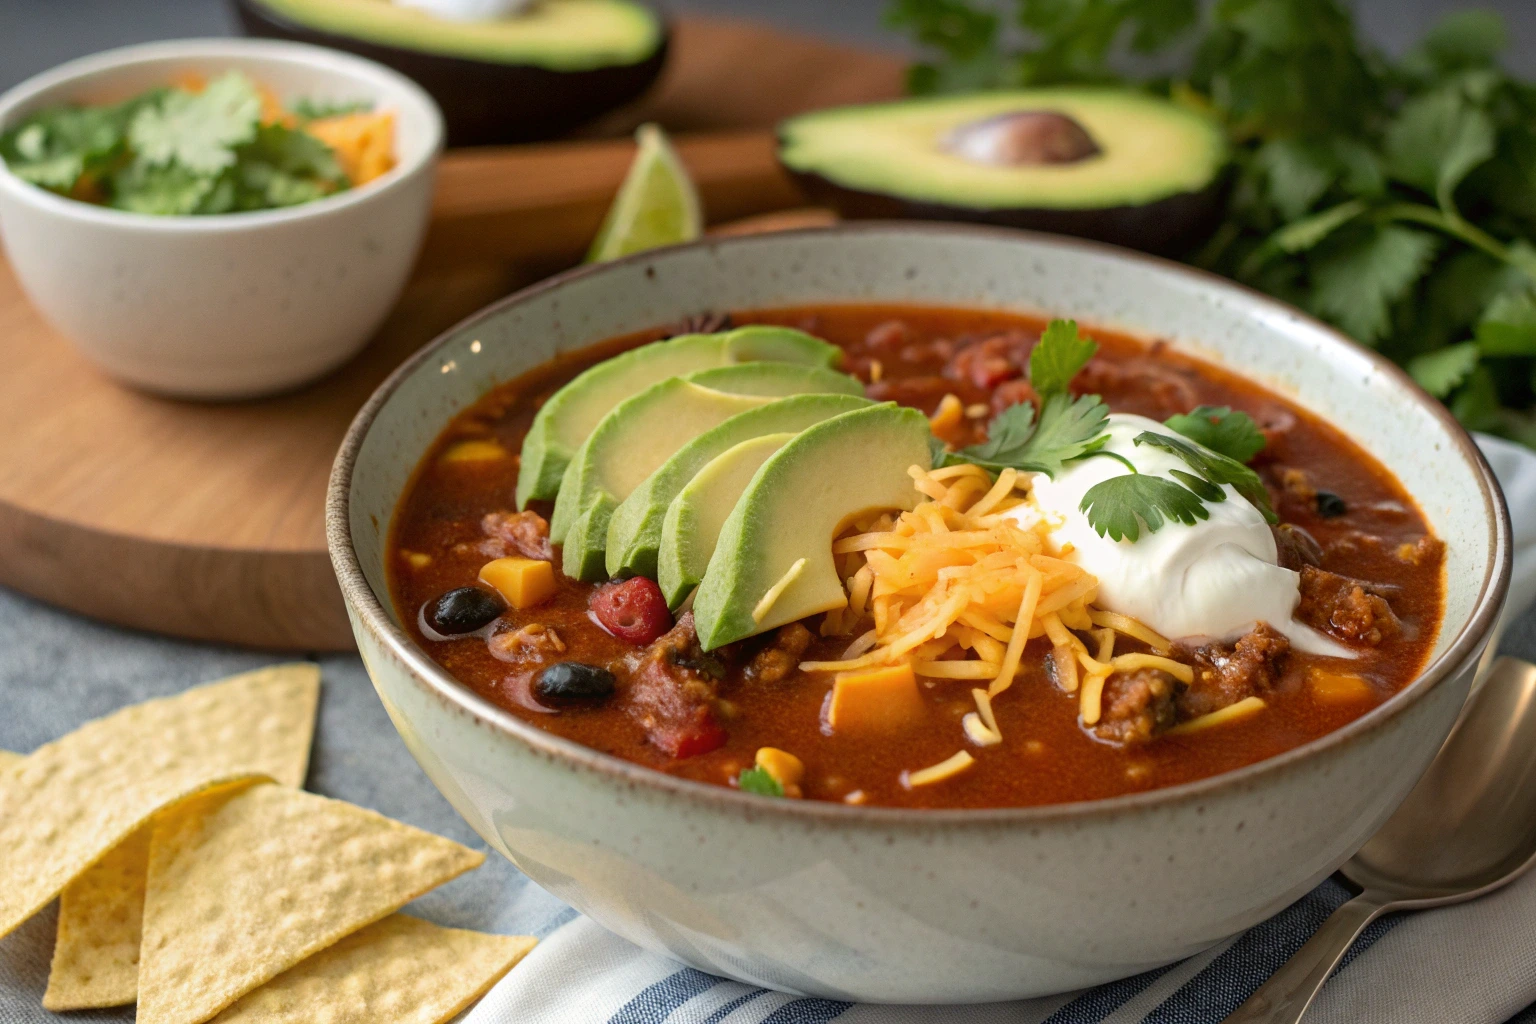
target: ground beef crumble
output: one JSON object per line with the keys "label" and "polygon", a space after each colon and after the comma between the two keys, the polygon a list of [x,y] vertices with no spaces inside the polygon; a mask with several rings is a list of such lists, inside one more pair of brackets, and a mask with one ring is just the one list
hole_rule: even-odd
{"label": "ground beef crumble", "polygon": [[1180,659],[1193,665],[1194,681],[1177,699],[1180,719],[1192,718],[1211,713],[1251,696],[1262,696],[1274,686],[1279,677],[1282,661],[1290,649],[1289,639],[1266,623],[1261,623],[1231,645],[1214,642],[1183,650]]}
{"label": "ground beef crumble", "polygon": [[1126,746],[1146,743],[1173,726],[1177,720],[1176,700],[1183,686],[1168,673],[1154,669],[1142,669],[1112,676],[1106,681],[1101,700],[1101,718],[1092,728],[1092,732],[1102,741]]}
{"label": "ground beef crumble", "polygon": [[1385,597],[1376,592],[1372,584],[1310,566],[1301,568],[1300,599],[1296,616],[1302,622],[1352,645],[1377,646],[1383,639],[1401,632],[1401,624]]}

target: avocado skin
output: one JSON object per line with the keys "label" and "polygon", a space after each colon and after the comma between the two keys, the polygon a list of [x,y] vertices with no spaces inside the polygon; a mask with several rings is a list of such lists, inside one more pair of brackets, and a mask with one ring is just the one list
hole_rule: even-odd
{"label": "avocado skin", "polygon": [[656,52],[640,63],[574,71],[556,71],[527,65],[501,64],[438,55],[370,42],[301,25],[262,6],[259,0],[230,0],[235,13],[246,35],[308,43],[353,53],[389,66],[417,82],[435,99],[444,112],[448,146],[493,145],[537,141],[559,137],[644,93],[654,83],[666,62],[670,36],[664,23]]}
{"label": "avocado skin", "polygon": [[815,173],[795,170],[780,164],[814,204],[832,207],[844,219],[914,219],[985,224],[1079,237],[1165,256],[1183,255],[1210,236],[1221,220],[1231,174],[1223,173],[1200,191],[1181,193],[1146,204],[1074,209],[1044,208],[978,208],[912,201],[885,194],[847,188]]}

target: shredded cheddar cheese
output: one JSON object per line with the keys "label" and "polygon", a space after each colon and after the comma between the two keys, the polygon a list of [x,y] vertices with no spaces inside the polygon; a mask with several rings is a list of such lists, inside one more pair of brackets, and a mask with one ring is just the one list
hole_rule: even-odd
{"label": "shredded cheddar cheese", "polygon": [[961,750],[944,761],[917,771],[903,773],[902,784],[909,789],[946,780],[969,768],[976,761],[968,751]]}
{"label": "shredded cheddar cheese", "polygon": [[1223,708],[1179,724],[1168,731],[1168,735],[1179,735],[1193,733],[1246,717],[1263,709],[1266,705],[1260,697],[1250,696]]}
{"label": "shredded cheddar cheese", "polygon": [[[865,519],[833,543],[833,553],[848,594],[847,606],[827,615],[820,630],[824,636],[854,636],[839,660],[801,662],[806,672],[865,673],[901,666],[933,688],[948,681],[969,682],[976,708],[961,717],[961,732],[979,751],[1006,742],[994,703],[1018,681],[1027,644],[1036,638],[1048,640],[1047,675],[1057,688],[1076,697],[1083,726],[1093,727],[1103,719],[1105,687],[1116,674],[1156,668],[1189,685],[1195,678],[1191,666],[1172,659],[1171,642],[1136,619],[1094,606],[1100,581],[1048,543],[1054,525],[1029,501],[1027,476],[1006,468],[995,479],[981,466],[960,464],[932,470],[908,469],[923,499],[911,511]],[[903,786],[930,785],[969,768],[976,759],[964,749],[942,763],[902,774]],[[1175,731],[1196,731],[1261,709],[1262,701],[1244,701],[1211,716],[1186,723]],[[938,427],[957,415],[959,403],[944,402],[933,419]]]}

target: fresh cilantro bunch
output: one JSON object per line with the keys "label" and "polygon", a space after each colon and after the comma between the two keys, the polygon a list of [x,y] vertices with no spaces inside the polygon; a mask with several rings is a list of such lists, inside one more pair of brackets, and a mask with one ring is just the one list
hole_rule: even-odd
{"label": "fresh cilantro bunch", "polygon": [[0,157],[15,175],[52,191],[134,212],[169,215],[214,214],[282,207],[308,202],[348,187],[347,179],[329,146],[299,129],[263,122],[261,96],[254,82],[235,71],[215,79],[198,93],[183,89],[156,89],[121,104],[95,107],[63,106],[40,111],[0,137]]}
{"label": "fresh cilantro bunch", "polygon": [[1079,507],[1098,534],[1135,542],[1143,529],[1152,534],[1170,520],[1190,525],[1210,517],[1206,505],[1228,500],[1222,485],[1230,485],[1272,523],[1277,522],[1264,484],[1246,464],[1266,444],[1262,433],[1249,415],[1226,407],[1201,406],[1190,413],[1171,417],[1165,423],[1176,435],[1143,430],[1133,443],[1158,448],[1184,459],[1191,471],[1172,470],[1169,477],[1142,474],[1133,461],[1106,449],[1108,409],[1098,395],[1071,395],[1070,382],[1098,350],[1095,342],[1080,335],[1075,321],[1053,320],[1030,356],[1030,383],[1042,401],[1038,422],[1032,402],[1007,407],[990,422],[987,441],[952,452],[933,437],[935,467],[971,463],[997,473],[1006,468],[1055,476],[1069,462],[1096,457],[1114,458],[1130,471],[1095,484],[1084,495]]}
{"label": "fresh cilantro bunch", "polygon": [[[1475,9],[1447,16],[1404,59],[1393,61],[1360,40],[1349,10],[1337,0],[1220,0],[1203,6],[1191,0],[892,0],[890,22],[911,32],[931,57],[913,68],[908,84],[917,93],[1078,82],[1128,82],[1209,111],[1225,123],[1239,154],[1224,219],[1214,236],[1189,259],[1307,309],[1405,366],[1425,389],[1445,400],[1465,425],[1536,445],[1536,86],[1502,71],[1497,60],[1508,42],[1499,16]],[[1152,63],[1159,73],[1127,76],[1117,69]]]}

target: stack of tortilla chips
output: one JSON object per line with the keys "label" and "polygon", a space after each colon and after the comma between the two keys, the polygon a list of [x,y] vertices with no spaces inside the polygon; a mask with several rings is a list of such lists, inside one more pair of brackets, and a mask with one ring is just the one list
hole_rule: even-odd
{"label": "stack of tortilla chips", "polygon": [[59,897],[58,936],[44,1006],[54,1011],[136,1003],[139,1024],[334,1022],[446,1022],[481,995],[533,947],[533,939],[448,929],[396,912],[412,899],[481,864],[484,855],[364,809],[302,791],[319,691],[319,672],[314,665],[296,663],[257,671],[135,706],[99,719],[25,756],[0,754],[0,938]]}

